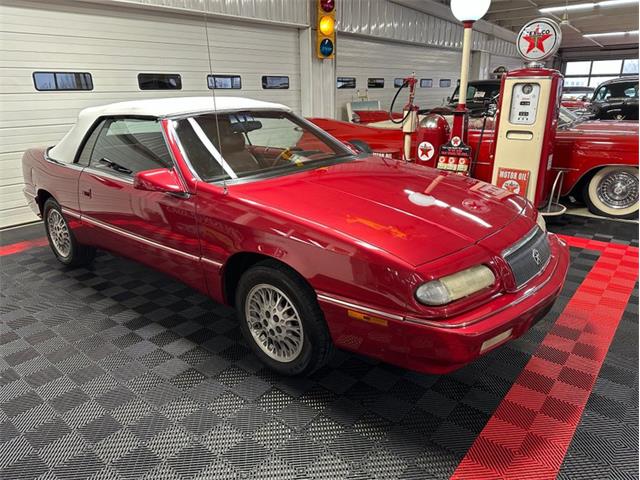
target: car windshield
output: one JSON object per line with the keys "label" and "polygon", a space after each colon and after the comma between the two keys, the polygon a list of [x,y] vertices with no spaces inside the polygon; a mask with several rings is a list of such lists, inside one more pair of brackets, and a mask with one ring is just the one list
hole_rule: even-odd
{"label": "car windshield", "polygon": [[576,114],[564,107],[559,107],[559,113],[558,126],[562,128],[563,127],[568,127],[574,124],[585,120],[586,118]]}
{"label": "car windshield", "polygon": [[593,90],[585,87],[569,87],[563,91],[562,96],[562,100],[576,100],[584,98],[589,98],[593,95]]}
{"label": "car windshield", "polygon": [[[500,83],[496,84],[469,84],[467,90],[467,100],[468,102],[489,100],[491,99],[500,93]],[[457,103],[459,96],[459,85],[454,92],[453,96],[451,98],[451,103]]]}
{"label": "car windshield", "polygon": [[595,95],[595,100],[601,101],[605,101],[611,98],[638,98],[638,81],[631,81],[627,82],[617,82],[606,85],[601,85]]}
{"label": "car windshield", "polygon": [[285,175],[306,168],[315,167],[352,159],[355,155],[350,149],[330,137],[309,122],[285,111],[243,111],[201,115],[175,120],[174,126],[184,153],[192,167],[201,179],[212,182],[252,177]]}

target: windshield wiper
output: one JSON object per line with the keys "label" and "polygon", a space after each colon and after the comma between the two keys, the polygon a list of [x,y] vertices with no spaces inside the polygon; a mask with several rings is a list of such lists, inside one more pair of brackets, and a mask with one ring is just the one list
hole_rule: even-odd
{"label": "windshield wiper", "polygon": [[134,172],[130,169],[110,160],[105,157],[104,157],[99,160],[99,164],[100,163],[118,172],[130,175]]}

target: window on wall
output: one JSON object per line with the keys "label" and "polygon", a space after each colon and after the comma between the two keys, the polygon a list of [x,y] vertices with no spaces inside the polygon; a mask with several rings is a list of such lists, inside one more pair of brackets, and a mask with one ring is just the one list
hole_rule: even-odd
{"label": "window on wall", "polygon": [[262,89],[289,89],[289,76],[262,76]]}
{"label": "window on wall", "polygon": [[433,79],[421,79],[420,82],[420,87],[423,88],[432,88],[433,86]]}
{"label": "window on wall", "polygon": [[623,75],[627,74],[638,75],[639,71],[639,60],[635,58],[633,59],[628,59],[624,60],[623,68],[622,73]]}
{"label": "window on wall", "polygon": [[384,88],[384,78],[368,78],[367,84],[368,88]]}
{"label": "window on wall", "polygon": [[632,59],[597,60],[591,61],[574,61],[566,62],[564,70],[565,77],[564,86],[573,86],[596,87],[604,82],[621,76],[634,75],[638,75],[638,59]]}
{"label": "window on wall", "polygon": [[355,89],[356,87],[356,78],[354,77],[337,77],[337,89]]}
{"label": "window on wall", "polygon": [[404,82],[404,78],[395,78],[394,81],[394,86],[395,88],[399,88],[403,86]]}
{"label": "window on wall", "polygon": [[439,87],[442,88],[450,88],[452,83],[451,80],[452,79],[440,79],[439,82]]}
{"label": "window on wall", "polygon": [[207,75],[207,84],[209,89],[241,89],[242,86],[241,81],[241,77],[238,75]]}
{"label": "window on wall", "polygon": [[86,72],[34,72],[33,77],[34,85],[37,91],[76,90],[93,90],[92,75]]}
{"label": "window on wall", "polygon": [[181,76],[177,74],[149,73],[140,73],[138,76],[138,85],[141,90],[178,90],[182,89]]}

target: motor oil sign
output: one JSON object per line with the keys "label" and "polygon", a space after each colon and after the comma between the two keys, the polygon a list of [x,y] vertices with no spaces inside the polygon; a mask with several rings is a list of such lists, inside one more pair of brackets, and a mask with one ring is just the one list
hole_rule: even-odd
{"label": "motor oil sign", "polygon": [[466,175],[468,176],[471,157],[471,148],[467,145],[463,143],[459,137],[453,137],[448,143],[441,145],[437,165],[438,169],[451,171]]}
{"label": "motor oil sign", "polygon": [[498,171],[497,180],[497,186],[518,195],[526,196],[531,171],[525,170],[521,170],[501,167]]}

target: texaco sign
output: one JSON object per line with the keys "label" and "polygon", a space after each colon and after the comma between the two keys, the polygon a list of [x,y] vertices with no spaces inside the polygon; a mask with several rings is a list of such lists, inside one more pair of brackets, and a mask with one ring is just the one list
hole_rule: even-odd
{"label": "texaco sign", "polygon": [[561,29],[554,21],[544,18],[539,18],[529,22],[521,29],[516,41],[516,45],[519,55],[526,60],[535,62],[543,60],[553,55],[557,51],[560,46],[562,37]]}

